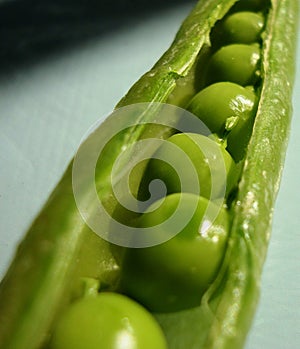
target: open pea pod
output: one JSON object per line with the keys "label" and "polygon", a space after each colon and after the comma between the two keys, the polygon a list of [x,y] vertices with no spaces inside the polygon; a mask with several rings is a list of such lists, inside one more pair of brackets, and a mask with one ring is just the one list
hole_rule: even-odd
{"label": "open pea pod", "polygon": [[[298,2],[294,0],[275,0],[263,3],[266,21],[262,38],[260,71],[259,100],[253,130],[244,160],[236,198],[230,209],[232,220],[228,244],[222,265],[214,282],[204,295],[200,306],[188,310],[155,315],[165,334],[170,349],[197,348],[241,348],[252,320],[259,294],[260,277],[268,243],[273,209],[283,164],[291,115],[291,97],[294,72],[294,51]],[[108,289],[115,290],[122,271],[111,249],[110,244],[95,234],[86,224],[79,212],[75,201],[72,184],[72,162],[41,212],[32,225],[17,251],[15,258],[0,285],[0,349],[46,349],[56,321],[80,291],[82,278],[98,278]],[[216,23],[227,15],[237,1],[237,7],[245,1],[227,0],[200,0],[194,9],[184,22],[171,46],[154,67],[139,80],[119,103],[117,107],[144,102],[167,102],[183,106],[197,92],[195,80],[200,68],[205,68],[206,58],[210,51],[211,32]],[[111,215],[117,207],[117,200],[113,195],[109,179],[111,169],[119,153],[129,145],[154,133],[159,138],[165,139],[174,131],[168,127],[157,127],[143,123],[141,118],[141,124],[118,134],[112,142],[113,149],[96,170],[95,182],[108,211]],[[104,121],[102,128],[103,135],[109,130],[110,124]],[[261,1],[246,1],[258,7]],[[147,113],[142,113],[148,122]],[[95,212],[91,206],[90,215]]]}

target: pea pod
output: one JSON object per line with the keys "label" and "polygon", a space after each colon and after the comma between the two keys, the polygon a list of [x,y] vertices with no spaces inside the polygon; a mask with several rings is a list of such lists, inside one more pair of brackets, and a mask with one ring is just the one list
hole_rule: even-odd
{"label": "pea pod", "polygon": [[[269,8],[263,43],[261,62],[261,91],[253,130],[245,159],[236,201],[231,208],[233,220],[228,247],[223,264],[214,283],[204,295],[201,306],[182,312],[156,315],[167,337],[169,348],[241,348],[253,316],[258,297],[260,274],[266,251],[270,230],[271,214],[277,191],[287,139],[291,111],[290,101],[293,78],[293,59],[297,2],[290,0],[277,1],[273,0]],[[36,349],[46,347],[56,321],[75,296],[81,277],[99,278],[114,291],[120,273],[118,263],[111,251],[109,244],[94,234],[87,226],[78,212],[72,190],[71,164],[17,251],[16,256],[0,287],[0,347],[8,349]],[[196,93],[195,87],[196,63],[201,63],[201,53],[205,53],[209,46],[209,35],[214,24],[226,15],[236,1],[232,0],[220,1],[200,1],[180,29],[171,47],[151,71],[145,74],[119,103],[118,107],[141,102],[172,102],[181,106]],[[153,132],[151,126],[141,125],[117,136],[113,142],[114,152],[111,157],[105,157],[105,167],[97,169],[96,184],[101,190],[109,212],[113,212],[117,206],[108,181],[111,166],[122,148]],[[156,132],[158,137],[166,138],[174,131],[161,126]]]}

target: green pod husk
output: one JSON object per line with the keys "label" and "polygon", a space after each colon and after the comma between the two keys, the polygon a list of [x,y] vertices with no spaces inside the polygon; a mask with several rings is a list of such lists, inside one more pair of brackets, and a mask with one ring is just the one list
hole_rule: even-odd
{"label": "green pod husk", "polygon": [[[229,245],[223,265],[215,282],[205,295],[201,307],[178,313],[156,315],[167,337],[170,349],[199,348],[241,348],[252,320],[258,298],[261,272],[269,239],[272,213],[280,178],[288,136],[291,112],[291,98],[293,78],[297,5],[295,0],[273,0],[264,37],[262,68],[262,90],[255,123],[246,158],[236,202],[231,211],[234,217]],[[72,162],[62,179],[28,232],[18,249],[14,260],[0,286],[0,349],[45,349],[55,321],[73,297],[83,276],[97,278],[113,287],[118,279],[119,267],[111,252],[109,244],[97,236],[86,226],[77,209],[72,190]],[[200,51],[204,53],[209,44],[209,35],[217,20],[222,19],[237,0],[200,0],[183,24],[170,48],[152,69],[139,80],[116,107],[142,102],[167,102],[175,88],[187,77],[193,79],[193,70]],[[142,126],[135,128],[132,132],[119,135],[114,144],[115,154],[121,151],[122,146],[133,143],[151,130]],[[96,181],[101,188],[112,212],[117,204],[111,197],[107,169],[100,169]],[[165,138],[172,132],[166,128],[161,128],[157,137]],[[107,160],[107,168],[113,163],[114,157]]]}

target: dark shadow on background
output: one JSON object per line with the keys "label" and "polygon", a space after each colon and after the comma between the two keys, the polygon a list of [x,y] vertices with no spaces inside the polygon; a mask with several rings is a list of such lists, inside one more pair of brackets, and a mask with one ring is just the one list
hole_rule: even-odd
{"label": "dark shadow on background", "polygon": [[33,63],[54,52],[71,47],[86,40],[104,35],[108,32],[120,30],[125,27],[131,26],[160,11],[182,3],[195,3],[195,0],[72,0],[4,0],[0,1],[0,73],[7,73],[9,68],[14,68],[25,63]]}

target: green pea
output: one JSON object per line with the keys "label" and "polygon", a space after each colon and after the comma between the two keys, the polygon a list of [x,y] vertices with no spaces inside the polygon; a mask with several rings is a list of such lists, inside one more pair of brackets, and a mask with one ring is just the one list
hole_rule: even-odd
{"label": "green pea", "polygon": [[229,82],[220,82],[209,86],[198,93],[191,101],[188,106],[188,110],[201,119],[212,132],[217,133],[219,137],[228,136],[228,150],[236,162],[241,160],[246,148],[250,136],[252,131],[252,126],[256,111],[256,94],[249,88],[245,88],[237,84]]}
{"label": "green pea", "polygon": [[228,81],[236,83],[243,86],[253,85],[257,82],[259,75],[260,49],[257,45],[233,44],[231,45],[225,46],[220,49],[213,55],[209,61],[206,74],[206,81],[208,85],[219,81]]}
{"label": "green pea", "polygon": [[[209,204],[212,209],[210,212],[220,209],[206,199],[189,193],[173,194],[158,202],[160,206],[156,203],[151,206],[146,214],[142,215],[138,223],[139,227],[152,227],[168,219],[178,208],[178,203],[182,200],[181,210],[177,213],[182,219],[192,211],[193,215],[184,228],[173,238],[162,244],[151,247],[139,249],[128,249],[125,254],[123,264],[121,286],[124,292],[137,300],[151,310],[157,312],[167,312],[180,310],[200,305],[201,297],[215,278],[224,254],[229,226],[229,218],[226,210],[222,207],[216,216],[210,217],[209,213],[205,214]],[[169,232],[161,229],[160,234],[165,234]],[[173,228],[169,226],[170,231]]]}
{"label": "green pea", "polygon": [[[150,161],[143,179],[140,192],[144,191],[142,195],[144,198],[150,182],[155,179],[161,180],[165,185],[167,189],[167,194],[182,192],[189,192],[203,196],[210,199],[221,197],[230,192],[236,180],[236,166],[234,161],[223,145],[203,135],[192,133],[180,133],[172,136],[159,148],[154,156]],[[190,160],[194,171],[190,171],[185,164],[185,157]],[[174,143],[182,152],[176,151],[176,147],[171,147]],[[196,186],[193,184],[196,179]],[[157,195],[156,199],[162,196]],[[166,159],[164,161],[159,159]],[[195,174],[197,178],[194,178]]]}
{"label": "green pea", "polygon": [[259,42],[261,38],[261,34],[264,26],[264,18],[262,14],[251,12],[246,11],[244,12],[238,12],[231,15],[225,18],[220,24],[218,30],[222,37],[223,45],[232,43],[253,44],[251,43]]}
{"label": "green pea", "polygon": [[93,297],[89,297],[83,298],[71,305],[62,316],[58,323],[51,342],[51,349],[123,349],[127,348],[134,349],[166,349],[167,345],[161,329],[152,316],[141,306],[123,295],[105,292]]}

